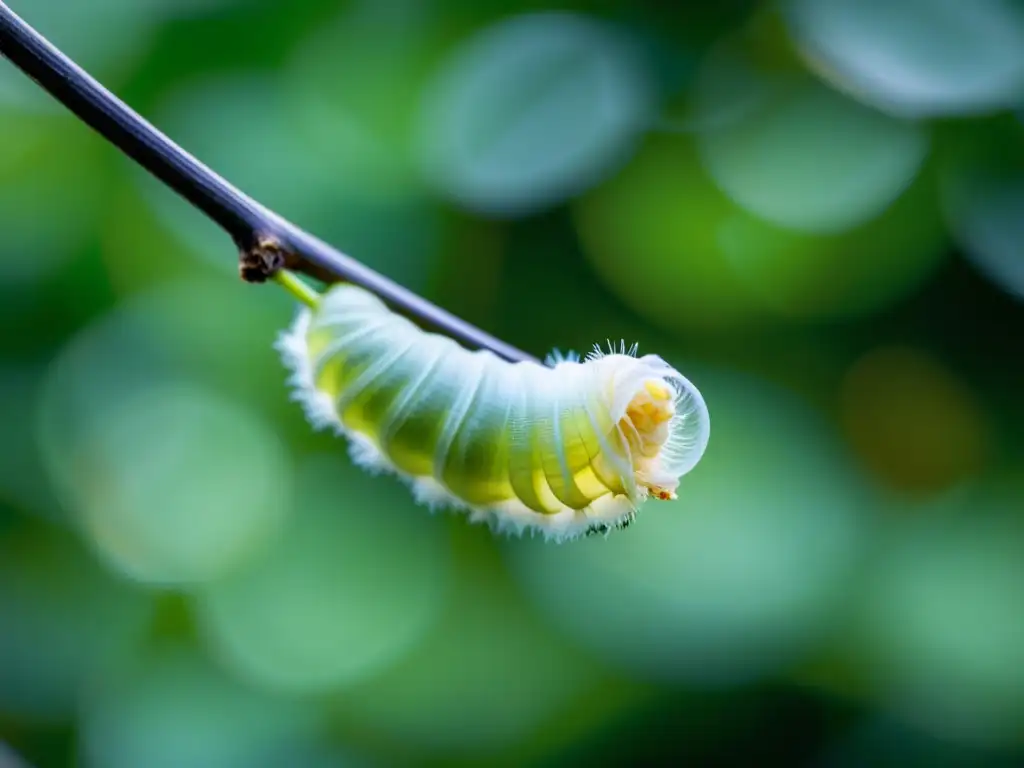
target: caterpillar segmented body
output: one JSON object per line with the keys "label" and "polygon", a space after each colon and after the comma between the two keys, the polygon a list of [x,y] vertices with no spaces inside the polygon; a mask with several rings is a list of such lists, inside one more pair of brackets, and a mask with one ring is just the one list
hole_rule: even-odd
{"label": "caterpillar segmented body", "polygon": [[349,439],[352,459],[371,470],[392,472],[409,482],[419,502],[468,510],[473,521],[486,521],[499,530],[535,530],[559,540],[628,525],[645,498],[673,499],[680,479],[701,459],[709,437],[709,415],[698,389],[657,355],[635,356],[635,349],[593,353],[583,362],[573,356],[551,359],[551,365],[506,362],[488,351],[469,351],[447,337],[428,333],[391,311],[378,298],[361,288],[341,283],[323,295],[316,309],[303,309],[276,345],[292,373],[290,382],[312,425],[331,428]]}

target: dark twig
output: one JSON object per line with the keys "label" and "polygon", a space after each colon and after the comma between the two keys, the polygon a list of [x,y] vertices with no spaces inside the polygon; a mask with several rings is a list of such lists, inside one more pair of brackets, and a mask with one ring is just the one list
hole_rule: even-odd
{"label": "dark twig", "polygon": [[185,151],[118,99],[0,1],[0,53],[87,124],[225,230],[232,237],[240,252],[240,274],[248,282],[264,282],[282,267],[328,282],[347,281],[369,290],[402,313],[471,347],[487,349],[510,361],[534,360],[534,358],[447,312],[290,223],[246,195]]}

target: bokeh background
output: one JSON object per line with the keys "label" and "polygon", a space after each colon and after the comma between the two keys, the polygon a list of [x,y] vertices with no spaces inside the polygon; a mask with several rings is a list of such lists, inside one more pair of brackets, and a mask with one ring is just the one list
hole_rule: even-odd
{"label": "bokeh background", "polygon": [[454,514],[429,515],[398,483],[354,470],[338,440],[310,431],[289,396],[272,342],[296,309],[279,289],[241,284],[228,238],[0,61],[0,736],[34,765],[91,768],[321,768],[356,765],[634,764],[658,760],[709,766],[1017,766],[1024,756],[1024,5],[1008,0],[817,0],[688,2],[489,0],[9,0],[12,7],[171,136],[267,205],[414,290],[535,355],[621,338],[668,358],[702,389],[712,414],[711,446],[672,504],[650,504],[630,530],[561,546],[498,537]]}

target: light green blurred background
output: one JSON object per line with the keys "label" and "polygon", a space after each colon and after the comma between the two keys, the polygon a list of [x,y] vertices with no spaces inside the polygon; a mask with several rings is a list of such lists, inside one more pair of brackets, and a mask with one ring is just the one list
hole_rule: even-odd
{"label": "light green blurred background", "polygon": [[403,486],[353,469],[341,442],[310,430],[289,398],[272,343],[296,310],[282,291],[239,282],[230,240],[0,61],[0,736],[40,768],[321,768],[355,765],[524,765],[673,763],[724,766],[979,766],[1024,764],[1024,130],[1024,5],[1010,0],[837,0],[545,3],[528,0],[10,0],[11,6],[163,130],[266,205],[439,304],[535,355],[621,338],[668,358],[702,389],[712,414],[711,446],[672,504],[649,505],[629,530],[563,546],[500,538],[460,516],[417,509]]}

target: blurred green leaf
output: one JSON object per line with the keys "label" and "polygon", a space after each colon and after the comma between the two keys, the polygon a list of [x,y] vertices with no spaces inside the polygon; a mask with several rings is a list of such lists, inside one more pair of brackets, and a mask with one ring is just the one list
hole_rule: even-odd
{"label": "blurred green leaf", "polygon": [[844,233],[829,235],[807,234],[775,227],[752,216],[734,216],[722,222],[716,234],[723,256],[745,288],[760,304],[782,316],[812,320],[865,317],[881,312],[917,292],[948,258],[948,239],[937,203],[934,171],[928,167],[915,182],[878,217]]}
{"label": "blurred green leaf", "polygon": [[466,207],[490,214],[519,216],[558,204],[596,183],[627,158],[639,134],[647,128],[651,119],[653,93],[642,59],[616,32],[582,16],[551,13],[516,17],[486,29],[454,53],[425,95],[421,142],[422,159],[426,172],[438,190]]}
{"label": "blurred green leaf", "polygon": [[260,695],[230,679],[189,648],[174,646],[138,656],[129,656],[89,691],[83,716],[80,755],[84,768],[182,768],[274,768],[285,765],[301,768],[339,768],[356,763],[341,751],[326,752],[325,727],[314,703],[275,699]]}
{"label": "blurred green leaf", "polygon": [[832,235],[803,233],[775,225],[738,207],[718,190],[707,177],[692,142],[683,137],[653,137],[621,174],[576,203],[575,218],[588,259],[610,289],[645,319],[675,333],[692,334],[714,328],[756,327],[772,315],[797,319],[828,319],[876,313],[912,292],[933,273],[945,256],[946,236],[936,202],[933,175],[925,174],[880,216],[850,231]]}
{"label": "blurred green leaf", "polygon": [[955,238],[967,257],[976,268],[996,285],[1019,300],[1024,300],[1024,154],[1024,131],[1017,130],[990,147],[987,156],[950,156],[941,170],[941,191],[944,210]]}
{"label": "blurred green leaf", "polygon": [[795,40],[802,49],[809,66],[841,88],[893,114],[918,117],[984,114],[1014,106],[1024,94],[1024,9],[1014,0],[898,0],[787,0],[784,5]]}
{"label": "blurred green leaf", "polygon": [[[879,216],[908,187],[919,171],[929,149],[928,132],[923,126],[890,118],[803,77],[794,77],[784,86],[777,82],[749,88],[764,95],[756,107],[754,95],[744,115],[737,115],[726,124],[715,125],[698,133],[698,149],[710,176],[729,197],[752,213],[781,226],[804,232],[839,233]],[[703,98],[712,103],[716,94],[709,94]]]}
{"label": "blurred green leaf", "polygon": [[956,514],[912,519],[892,526],[867,581],[857,638],[859,651],[882,704],[929,731],[972,743],[1000,745],[1015,742],[1024,723],[1024,619],[1018,607],[1024,603],[1024,529],[1015,518],[1020,504],[1016,496],[1002,499],[996,507],[969,502],[970,515]]}
{"label": "blurred green leaf", "polygon": [[997,754],[973,744],[969,746],[951,741],[942,734],[928,734],[910,724],[884,716],[869,716],[857,722],[839,735],[829,747],[821,764],[826,768],[859,768],[869,764],[876,768],[1011,768],[1015,763],[1013,756]]}
{"label": "blurred green leaf", "polygon": [[427,759],[493,760],[573,711],[584,708],[587,695],[601,680],[599,666],[576,648],[551,633],[526,606],[494,556],[492,534],[484,528],[461,530],[454,591],[438,624],[409,655],[381,675],[338,696],[334,708],[338,723],[357,740],[373,745],[393,763],[421,762]]}
{"label": "blurred green leaf", "polygon": [[68,511],[79,509],[82,446],[111,413],[117,413],[128,398],[173,382],[201,387],[219,401],[249,413],[289,418],[294,424],[302,423],[302,435],[310,433],[297,408],[286,399],[285,371],[272,347],[275,333],[287,323],[291,311],[289,299],[279,292],[264,293],[241,282],[194,279],[173,282],[136,296],[79,331],[52,360],[39,396],[36,435],[50,479]]}
{"label": "blurred green leaf", "polygon": [[574,217],[584,253],[605,286],[644,319],[671,331],[700,330],[719,327],[734,327],[761,321],[767,313],[750,296],[723,257],[716,239],[720,225],[737,215],[736,208],[707,180],[691,142],[681,137],[650,137],[635,157],[619,174],[575,202]]}
{"label": "blurred green leaf", "polygon": [[55,523],[63,518],[61,509],[50,485],[35,438],[34,407],[43,373],[35,367],[14,367],[0,366],[0,422],[3,426],[3,439],[0,443],[0,499],[24,512],[41,515]]}
{"label": "blurred green leaf", "polygon": [[349,462],[339,441],[338,455],[305,461],[298,472],[297,513],[272,548],[241,570],[205,587],[197,596],[198,617],[205,639],[227,668],[256,684],[286,693],[318,693],[347,687],[384,672],[416,648],[435,623],[447,599],[449,552],[444,524],[415,503],[407,487],[371,476]]}
{"label": "blurred green leaf", "polygon": [[104,671],[106,665],[139,643],[153,614],[153,604],[145,595],[104,572],[70,534],[33,523],[0,534],[0,711],[31,721],[57,724],[75,715],[82,686]]}
{"label": "blurred green leaf", "polygon": [[437,62],[446,54],[453,29],[461,29],[462,23],[440,19],[425,5],[414,0],[357,0],[307,38],[296,52],[285,74],[295,116],[291,129],[293,137],[317,158],[321,168],[336,179],[338,186],[358,192],[363,196],[386,200],[423,193],[412,153],[415,125],[422,90]]}
{"label": "blurred green leaf", "polygon": [[51,278],[97,236],[103,211],[103,196],[109,188],[109,172],[102,162],[99,142],[76,122],[64,116],[38,115],[25,116],[12,111],[0,111],[0,130],[5,140],[0,145],[0,227],[5,235],[0,242],[0,256],[5,267],[0,273],[0,287],[24,288]]}

